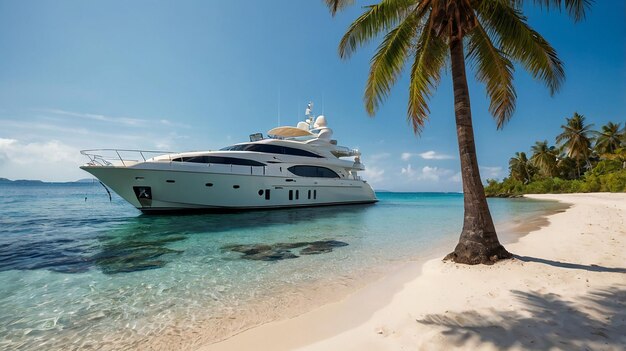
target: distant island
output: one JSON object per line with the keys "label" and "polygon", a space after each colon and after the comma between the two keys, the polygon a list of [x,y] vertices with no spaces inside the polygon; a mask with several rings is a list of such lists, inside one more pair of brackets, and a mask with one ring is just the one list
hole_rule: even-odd
{"label": "distant island", "polygon": [[34,180],[24,179],[12,180],[5,178],[0,177],[0,185],[4,184],[23,185],[32,185],[55,184],[83,184],[97,182],[97,180],[93,178],[88,178],[80,179],[76,181],[60,182],[47,182],[40,180]]}
{"label": "distant island", "polygon": [[561,126],[562,132],[555,139],[557,146],[550,146],[547,140],[537,142],[531,148],[532,155],[528,157],[525,152],[517,152],[509,161],[509,175],[500,182],[488,178],[485,190],[486,195],[492,197],[514,197],[525,194],[597,192],[626,192],[626,130],[618,123],[609,122],[598,130],[592,130],[593,124],[585,124],[585,117],[575,112],[572,118],[566,118],[566,124]]}

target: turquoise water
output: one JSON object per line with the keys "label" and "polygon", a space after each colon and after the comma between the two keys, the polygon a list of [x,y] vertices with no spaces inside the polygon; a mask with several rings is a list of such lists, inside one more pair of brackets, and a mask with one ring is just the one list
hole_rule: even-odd
{"label": "turquoise water", "polygon": [[[364,274],[420,257],[430,248],[456,240],[462,224],[462,196],[458,194],[428,193],[378,193],[380,202],[374,205],[331,207],[241,213],[164,216],[145,216],[114,194],[112,201],[98,183],[65,185],[0,185],[0,349],[108,349],[146,348],[157,342],[163,347],[187,348],[283,315],[287,309],[305,307],[330,290],[349,290]],[[490,206],[496,222],[520,221],[556,207],[555,203],[518,199],[491,199]],[[275,251],[280,254],[260,260],[245,259],[242,253],[229,251],[229,245],[258,244],[271,245],[334,240],[348,245],[327,248],[320,254],[304,255],[303,246]]]}

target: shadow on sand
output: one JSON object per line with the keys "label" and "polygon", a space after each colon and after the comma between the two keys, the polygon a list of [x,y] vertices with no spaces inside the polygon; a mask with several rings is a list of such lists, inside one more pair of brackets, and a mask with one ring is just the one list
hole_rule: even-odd
{"label": "shadow on sand", "polygon": [[594,290],[576,300],[585,307],[577,310],[572,301],[564,300],[560,295],[535,292],[512,291],[514,297],[525,306],[519,311],[501,311],[493,310],[483,313],[468,311],[461,313],[449,313],[437,315],[429,315],[416,321],[423,324],[441,326],[446,328],[443,334],[450,338],[456,345],[462,345],[471,340],[478,340],[482,343],[495,345],[497,349],[520,348],[526,349],[603,350],[623,350],[626,344],[626,285]]}
{"label": "shadow on sand", "polygon": [[556,267],[561,268],[583,270],[594,272],[626,273],[626,268],[619,268],[605,267],[593,264],[589,265],[583,265],[579,264],[556,261],[546,259],[527,256],[512,255],[513,257],[521,261],[526,262],[532,262],[545,264]]}

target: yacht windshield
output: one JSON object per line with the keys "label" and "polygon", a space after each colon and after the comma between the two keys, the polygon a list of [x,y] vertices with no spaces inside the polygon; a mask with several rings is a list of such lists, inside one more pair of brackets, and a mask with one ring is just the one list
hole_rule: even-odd
{"label": "yacht windshield", "polygon": [[308,151],[295,148],[287,147],[278,145],[264,144],[239,144],[226,147],[221,149],[221,151],[250,151],[263,153],[280,154],[299,156],[320,158],[324,158],[324,157]]}

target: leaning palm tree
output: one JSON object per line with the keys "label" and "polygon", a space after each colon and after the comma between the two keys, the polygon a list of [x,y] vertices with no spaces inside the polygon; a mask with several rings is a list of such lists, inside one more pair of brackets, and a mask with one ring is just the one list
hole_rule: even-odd
{"label": "leaning palm tree", "polygon": [[[556,93],[564,79],[564,68],[555,51],[543,37],[529,26],[521,6],[531,0],[383,0],[375,5],[367,6],[365,12],[351,24],[339,45],[339,56],[346,59],[360,46],[385,34],[381,44],[371,61],[371,67],[365,89],[364,100],[367,112],[372,116],[390,92],[407,62],[411,59],[408,111],[408,117],[415,133],[420,133],[429,115],[428,100],[438,85],[442,71],[450,66],[454,92],[455,117],[460,156],[464,198],[464,222],[459,243],[447,258],[456,262],[469,264],[488,263],[511,256],[499,242],[485,196],[477,162],[466,72],[466,58],[475,65],[477,79],[485,84],[487,93],[491,101],[489,109],[500,129],[512,116],[515,107],[516,93],[513,85],[514,61],[518,62],[535,78],[545,82],[551,93]],[[564,8],[577,20],[583,19],[590,0],[533,0],[546,8]],[[355,1],[353,0],[325,0],[333,14]]]}
{"label": "leaning palm tree", "polygon": [[510,177],[516,180],[521,181],[525,184],[528,184],[532,179],[534,171],[533,166],[529,159],[527,158],[526,153],[522,152],[516,152],[514,157],[509,160]]}
{"label": "leaning palm tree", "polygon": [[556,171],[557,161],[557,149],[553,146],[548,146],[547,139],[542,142],[538,141],[531,147],[532,155],[530,159],[531,164],[538,169],[541,174],[546,177],[553,177]]}
{"label": "leaning palm tree", "polygon": [[595,132],[596,136],[595,149],[599,154],[607,154],[614,153],[621,145],[623,136],[626,131],[621,129],[621,123],[608,122],[607,124],[601,127],[601,131]]}
{"label": "leaning palm tree", "polygon": [[580,168],[582,163],[588,163],[591,153],[592,135],[591,137],[593,124],[585,125],[585,117],[575,112],[572,118],[566,118],[566,124],[561,126],[563,132],[556,137],[556,141],[560,144],[561,148],[565,151],[565,155],[575,160],[577,165],[578,177],[581,176]]}

